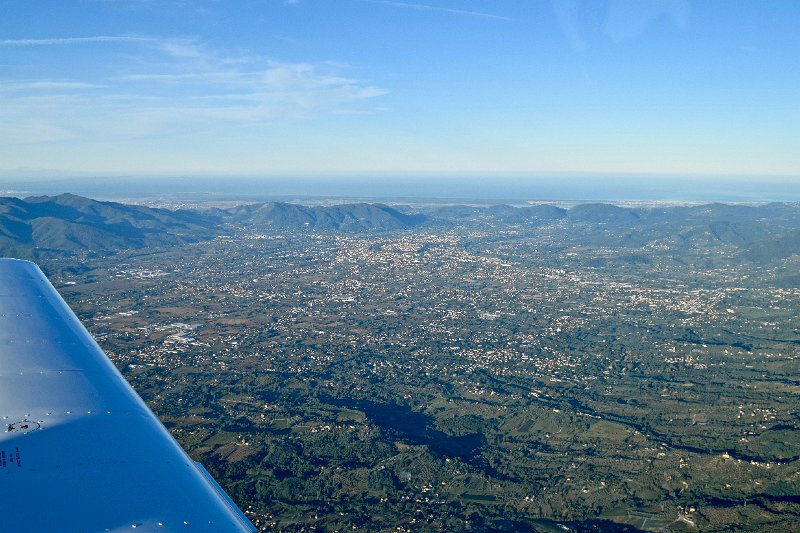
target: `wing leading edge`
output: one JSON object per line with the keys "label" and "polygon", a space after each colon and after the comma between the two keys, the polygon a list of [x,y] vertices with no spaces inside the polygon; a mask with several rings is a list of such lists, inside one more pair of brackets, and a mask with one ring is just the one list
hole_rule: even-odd
{"label": "wing leading edge", "polygon": [[252,532],[256,529],[203,468],[197,467],[120,374],[36,265],[22,260],[0,259],[0,464],[0,503],[5,511],[0,518],[2,531],[177,531]]}

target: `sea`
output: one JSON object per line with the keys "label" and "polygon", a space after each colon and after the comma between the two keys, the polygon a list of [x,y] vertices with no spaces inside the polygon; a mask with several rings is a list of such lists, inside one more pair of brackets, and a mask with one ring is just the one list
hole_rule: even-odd
{"label": "sea", "polygon": [[403,174],[224,176],[133,176],[23,177],[0,177],[0,196],[23,197],[71,193],[96,199],[154,204],[209,203],[222,205],[235,202],[292,201],[301,203],[371,201],[394,203],[503,203],[513,205],[527,205],[535,203],[550,203],[569,206],[577,202],[602,202],[622,204],[690,204],[718,202],[759,204],[773,202],[800,202],[800,176],[686,176],[615,174],[512,174],[472,173],[427,175],[418,173]]}

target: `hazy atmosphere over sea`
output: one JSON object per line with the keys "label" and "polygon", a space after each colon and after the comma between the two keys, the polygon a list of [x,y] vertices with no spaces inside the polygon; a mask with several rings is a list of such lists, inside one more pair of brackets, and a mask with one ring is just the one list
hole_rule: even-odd
{"label": "hazy atmosphere over sea", "polygon": [[196,177],[146,178],[120,177],[23,180],[16,179],[0,180],[0,194],[20,196],[69,192],[95,198],[118,200],[143,200],[244,201],[295,198],[309,200],[326,198],[409,201],[462,201],[477,200],[514,203],[523,203],[531,201],[686,202],[800,202],[800,183],[790,179],[728,178],[701,178],[637,175],[582,175],[566,174],[532,175],[410,174],[387,176],[308,176],[289,178]]}

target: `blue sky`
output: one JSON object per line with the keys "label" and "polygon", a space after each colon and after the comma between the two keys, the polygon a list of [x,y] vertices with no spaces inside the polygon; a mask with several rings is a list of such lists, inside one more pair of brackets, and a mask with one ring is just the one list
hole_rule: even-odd
{"label": "blue sky", "polygon": [[523,173],[562,172],[800,177],[800,1],[723,0],[431,0],[423,2],[380,0],[4,0],[0,36],[0,175],[287,175],[395,173]]}

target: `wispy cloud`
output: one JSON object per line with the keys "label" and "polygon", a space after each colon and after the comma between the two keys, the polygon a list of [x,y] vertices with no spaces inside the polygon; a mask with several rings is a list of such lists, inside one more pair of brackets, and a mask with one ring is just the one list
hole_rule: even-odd
{"label": "wispy cloud", "polygon": [[614,0],[611,5],[606,25],[606,33],[616,42],[622,42],[632,40],[644,32],[647,27],[660,17],[666,15],[681,31],[688,27],[691,8],[688,0],[661,0],[645,2],[634,0]]}
{"label": "wispy cloud", "polygon": [[456,15],[479,17],[498,20],[511,21],[511,18],[504,16],[490,13],[448,8],[424,4],[405,2],[401,2],[390,0],[360,0],[365,2],[407,9],[411,9],[421,11],[426,11],[446,13]]}
{"label": "wispy cloud", "polygon": [[39,90],[46,91],[78,90],[95,89],[99,89],[107,87],[107,85],[81,82],[57,80],[44,80],[40,81],[36,81],[9,83],[0,84],[0,91],[35,91]]}
{"label": "wispy cloud", "polygon": [[[606,7],[605,22],[605,33],[614,42],[621,43],[635,39],[643,33],[652,23],[665,15],[682,31],[688,27],[691,8],[688,0],[611,0]],[[581,28],[582,14],[585,9],[598,13],[595,3],[583,0],[551,0],[553,8],[565,37],[574,51],[584,51],[590,47]]]}
{"label": "wispy cloud", "polygon": [[104,36],[64,39],[31,39],[0,42],[8,46],[24,46],[114,42],[128,42],[131,46],[125,50],[78,56],[87,65],[77,65],[76,73],[98,65],[101,71],[86,79],[47,78],[47,68],[43,67],[41,79],[4,80],[0,87],[0,136],[19,142],[43,142],[73,139],[168,136],[233,125],[259,124],[281,118],[307,118],[327,113],[355,113],[372,112],[373,107],[365,102],[385,94],[386,90],[353,76],[351,67],[331,62],[283,62],[254,55],[229,53],[192,38],[123,37]]}
{"label": "wispy cloud", "polygon": [[0,40],[0,45],[5,46],[41,46],[64,45],[69,45],[118,42],[146,42],[153,39],[145,37],[123,36],[89,36],[87,37],[47,38],[45,39],[10,39]]}

